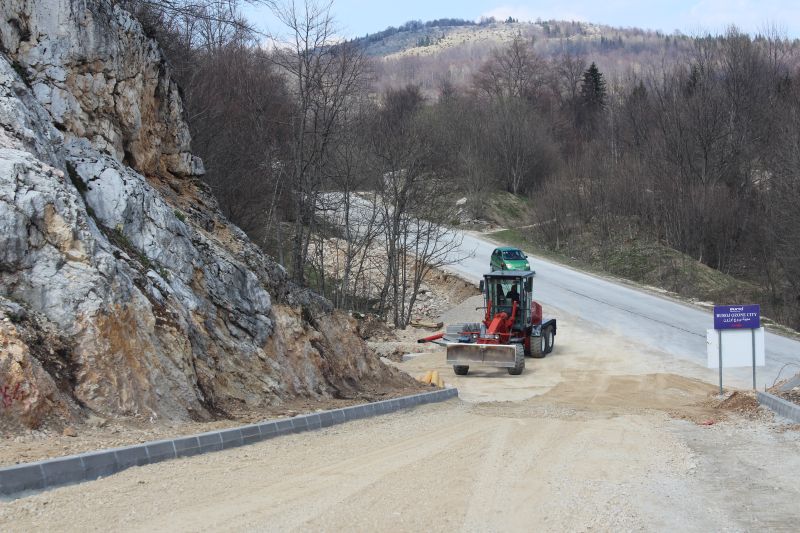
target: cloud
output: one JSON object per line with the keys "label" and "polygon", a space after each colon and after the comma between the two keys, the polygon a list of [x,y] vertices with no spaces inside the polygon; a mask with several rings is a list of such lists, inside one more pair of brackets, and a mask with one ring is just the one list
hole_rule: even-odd
{"label": "cloud", "polygon": [[588,21],[588,18],[573,11],[564,10],[559,2],[552,3],[543,3],[535,8],[525,5],[501,5],[491,9],[481,14],[480,17],[493,17],[498,20],[504,20],[510,17],[523,21],[533,21],[539,18],[546,20],[552,19],[563,20]]}
{"label": "cloud", "polygon": [[[701,0],[694,3],[683,13],[682,19],[687,28],[695,28],[699,26],[702,30],[714,33],[723,32],[731,25],[735,25],[741,29],[751,33],[763,30],[770,25],[774,25],[785,30],[792,35],[796,35],[800,29],[797,24],[800,19],[800,5],[796,1],[774,0]],[[789,22],[794,27],[788,27]]]}
{"label": "cloud", "polygon": [[687,34],[724,32],[732,24],[751,34],[764,30],[769,26],[776,26],[792,37],[800,37],[800,0],[648,0],[647,4],[639,0],[573,0],[568,2],[553,0],[527,0],[501,4],[480,14],[487,17],[493,16],[500,21],[510,16],[524,21],[542,19],[572,20],[599,23],[625,27],[630,26],[659,29],[667,32],[678,29]]}
{"label": "cloud", "polygon": [[524,21],[535,19],[536,17],[528,7],[524,6],[515,6],[506,5],[502,6],[499,6],[492,9],[481,14],[479,18],[486,18],[493,17],[499,20],[503,20],[512,17]]}

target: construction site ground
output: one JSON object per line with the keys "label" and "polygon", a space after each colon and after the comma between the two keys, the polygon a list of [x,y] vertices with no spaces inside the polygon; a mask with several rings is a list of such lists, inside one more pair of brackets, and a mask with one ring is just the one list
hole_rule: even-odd
{"label": "construction site ground", "polygon": [[245,410],[230,417],[204,422],[189,422],[134,419],[109,420],[91,416],[84,422],[70,426],[68,430],[60,432],[42,428],[35,430],[21,430],[16,427],[11,430],[0,431],[0,467],[90,451],[118,447],[235,427],[271,419],[275,419],[326,410],[343,408],[348,406],[424,392],[424,387],[381,389],[367,393],[361,397],[345,399],[327,398],[317,399],[298,399],[286,402],[278,406]]}
{"label": "construction site ground", "polygon": [[[800,510],[800,432],[758,407],[751,394],[742,391],[719,400],[707,370],[636,345],[612,333],[550,309],[560,320],[555,352],[543,360],[528,360],[524,375],[516,377],[492,368],[456,378],[444,363],[444,352],[438,348],[396,365],[414,374],[437,368],[449,384],[459,387],[461,399],[286,437],[227,451],[126,470],[109,478],[0,503],[0,523],[7,532],[40,529],[67,531],[251,530],[390,531],[442,530],[496,531],[627,530],[740,531],[760,529],[796,531]],[[475,319],[474,297],[443,316],[448,321]],[[391,342],[408,345],[419,331],[402,332],[396,340],[373,341],[389,351]]]}

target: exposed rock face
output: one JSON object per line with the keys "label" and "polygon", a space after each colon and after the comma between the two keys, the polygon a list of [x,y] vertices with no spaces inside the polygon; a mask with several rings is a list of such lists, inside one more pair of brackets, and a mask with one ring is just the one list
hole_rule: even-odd
{"label": "exposed rock face", "polygon": [[[219,411],[277,403],[287,397],[348,395],[365,386],[405,384],[407,378],[383,366],[357,337],[348,318],[332,312],[327,301],[291,285],[284,270],[264,256],[241,231],[224,220],[208,192],[192,177],[203,171],[201,162],[191,155],[180,97],[158,48],[130,15],[106,0],[5,0],[0,7],[0,192],[0,294],[7,307],[40,317],[22,329],[57,331],[58,353],[50,354],[32,349],[10,321],[0,325],[0,388],[9,384],[28,400],[2,413],[32,426],[56,412],[67,419],[84,407],[107,416],[141,416],[176,419],[205,418]],[[58,366],[68,369],[69,379],[53,375]]]}
{"label": "exposed rock face", "polygon": [[146,37],[137,21],[127,12],[107,0],[3,0],[0,39],[3,47],[26,77],[36,98],[50,113],[54,125],[71,137],[82,137],[90,140],[94,146],[146,174],[164,170],[179,175],[202,174],[202,164],[191,155],[189,129],[183,118],[183,108],[177,85],[170,79],[169,70],[156,42]]}

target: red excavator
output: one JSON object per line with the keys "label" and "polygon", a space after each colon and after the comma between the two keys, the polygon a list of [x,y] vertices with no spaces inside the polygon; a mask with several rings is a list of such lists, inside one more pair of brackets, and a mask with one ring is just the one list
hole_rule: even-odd
{"label": "red excavator", "polygon": [[535,272],[525,271],[496,271],[485,275],[481,284],[485,305],[485,316],[483,322],[451,325],[443,332],[421,339],[417,342],[434,342],[447,347],[447,363],[452,365],[456,375],[466,375],[471,365],[479,365],[506,368],[511,375],[519,375],[524,371],[526,357],[542,358],[552,351],[557,327],[556,319],[543,319],[541,305],[532,299],[532,283]]}

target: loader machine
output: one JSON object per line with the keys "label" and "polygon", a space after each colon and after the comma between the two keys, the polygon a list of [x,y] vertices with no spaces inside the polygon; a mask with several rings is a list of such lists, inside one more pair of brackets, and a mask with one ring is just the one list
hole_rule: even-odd
{"label": "loader machine", "polygon": [[447,354],[447,363],[453,366],[456,375],[467,375],[471,366],[485,366],[507,368],[509,375],[519,375],[524,371],[526,357],[542,358],[552,351],[557,328],[556,318],[543,319],[542,306],[532,298],[533,271],[496,271],[485,275],[480,287],[484,297],[484,307],[475,309],[485,311],[483,322],[448,325],[445,331],[421,339],[417,342],[433,342],[446,346]]}

